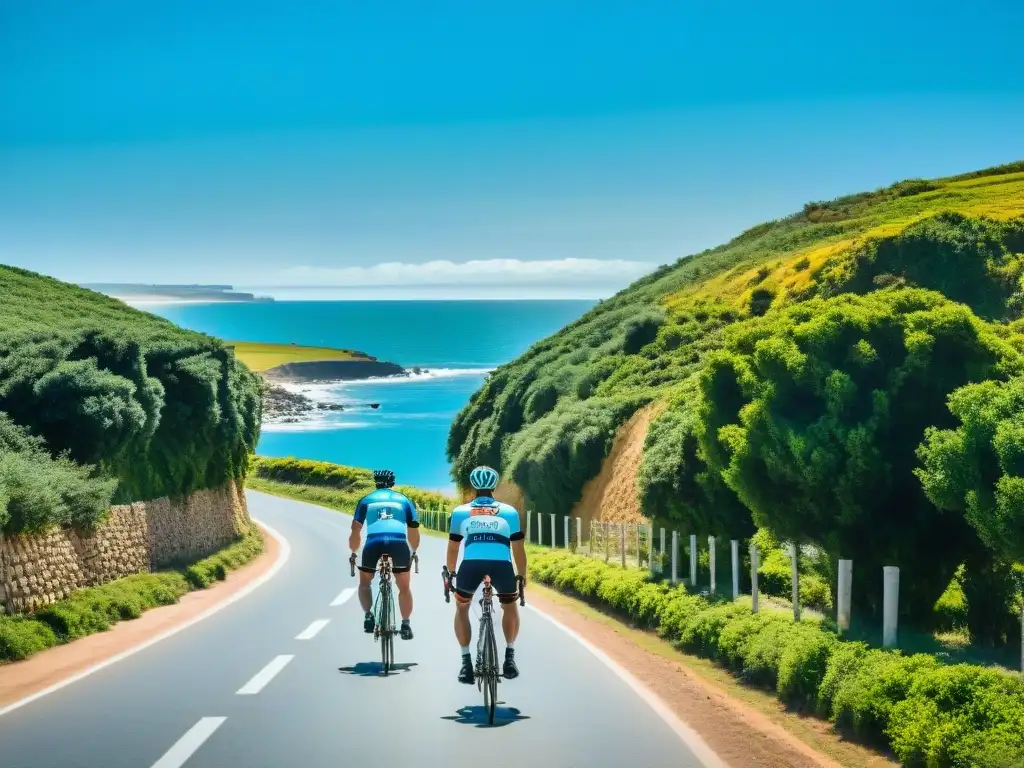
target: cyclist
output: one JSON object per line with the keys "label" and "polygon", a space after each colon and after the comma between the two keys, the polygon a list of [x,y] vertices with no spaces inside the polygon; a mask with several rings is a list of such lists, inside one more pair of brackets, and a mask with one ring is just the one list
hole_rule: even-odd
{"label": "cyclist", "polygon": [[396,479],[393,471],[384,469],[373,472],[376,489],[363,497],[357,504],[354,514],[348,546],[354,552],[359,549],[362,527],[366,525],[366,540],[359,567],[360,577],[358,596],[364,612],[364,632],[373,633],[375,622],[372,610],[371,585],[379,559],[385,554],[390,556],[395,580],[399,590],[398,604],[402,619],[400,635],[403,640],[413,639],[410,618],[413,608],[413,598],[410,586],[411,558],[420,542],[419,522],[415,505],[408,497],[392,489]]}
{"label": "cyclist", "polygon": [[[507,644],[502,672],[507,680],[518,677],[519,671],[514,658],[514,643],[519,631],[520,621],[517,603],[518,593],[517,572],[525,580],[527,563],[524,538],[518,512],[514,507],[494,500],[493,493],[499,482],[499,473],[490,467],[480,466],[470,472],[470,483],[476,491],[476,499],[456,508],[452,515],[446,565],[455,579],[456,608],[454,629],[461,648],[462,664],[458,678],[461,683],[472,684],[475,678],[470,651],[472,632],[469,615],[469,608],[474,595],[485,576],[489,576],[502,608],[502,629]],[[456,563],[463,540],[463,557],[456,574]]]}

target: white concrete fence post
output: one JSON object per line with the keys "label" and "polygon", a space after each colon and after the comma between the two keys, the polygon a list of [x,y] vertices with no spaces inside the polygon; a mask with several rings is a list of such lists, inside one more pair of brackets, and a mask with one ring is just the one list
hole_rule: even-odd
{"label": "white concrete fence post", "polygon": [[716,542],[714,536],[708,536],[709,555],[710,577],[710,593],[715,595],[716,591]]}
{"label": "white concrete fence post", "polygon": [[570,521],[568,516],[563,518],[564,538],[566,548],[570,548]]}
{"label": "white concrete fence post", "polygon": [[691,534],[690,539],[690,580],[692,588],[697,586],[697,537],[695,534]]}
{"label": "white concrete fence post", "polygon": [[608,563],[610,559],[611,549],[610,528],[610,524],[606,522],[603,525],[603,531],[605,551],[605,562]]}
{"label": "white concrete fence post", "polygon": [[755,544],[751,544],[750,549],[751,569],[752,613],[758,613],[758,599],[759,595],[758,584],[759,554],[758,548]]}
{"label": "white concrete fence post", "polygon": [[529,509],[526,512],[526,539],[528,543],[532,543],[531,536],[531,521],[532,513]]}
{"label": "white concrete fence post", "polygon": [[673,530],[672,535],[671,568],[671,583],[674,587],[678,582],[678,570],[677,566],[678,556],[678,532]]}
{"label": "white concrete fence post", "polygon": [[648,568],[653,574],[654,570],[654,554],[655,550],[654,543],[654,528],[653,523],[648,523],[648,534],[647,538],[648,542]]}
{"label": "white concrete fence post", "polygon": [[627,534],[625,523],[620,523],[620,546],[621,564],[624,568],[626,565]]}
{"label": "white concrete fence post", "polygon": [[641,539],[640,532],[641,526],[638,524],[634,524],[636,544],[637,564],[638,568],[642,568],[641,556],[640,552],[641,544]]}
{"label": "white concrete fence post", "polygon": [[798,547],[796,543],[790,545],[792,584],[792,598],[794,621],[800,622],[799,583],[798,560]]}
{"label": "white concrete fence post", "polygon": [[660,530],[659,562],[659,573],[663,574],[664,572],[666,547],[665,530],[662,526]]}
{"label": "white concrete fence post", "polygon": [[852,588],[852,560],[839,559],[838,564],[837,609],[837,624],[840,636],[850,629]]}
{"label": "white concrete fence post", "polygon": [[576,530],[577,548],[583,545],[582,526],[582,521],[580,517],[576,517]]}
{"label": "white concrete fence post", "polygon": [[551,536],[550,547],[554,548],[556,544],[556,524],[555,513],[550,513],[550,522]]}
{"label": "white concrete fence post", "polygon": [[895,647],[897,643],[898,633],[899,568],[894,566],[883,566],[883,646],[887,648]]}
{"label": "white concrete fence post", "polygon": [[739,540],[731,540],[731,556],[732,574],[733,596],[734,601],[738,599],[740,591],[739,582],[739,557],[738,550]]}

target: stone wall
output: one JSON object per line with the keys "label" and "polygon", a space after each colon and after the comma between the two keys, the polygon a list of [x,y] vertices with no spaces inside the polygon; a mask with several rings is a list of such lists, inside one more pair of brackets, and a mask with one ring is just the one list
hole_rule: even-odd
{"label": "stone wall", "polygon": [[230,483],[220,488],[201,491],[181,500],[161,499],[111,507],[109,518],[92,535],[82,535],[71,529],[59,529],[40,535],[0,536],[0,607],[12,612],[29,610],[60,600],[76,589],[103,583],[128,575],[202,558],[221,548],[243,532],[250,523],[242,483]]}

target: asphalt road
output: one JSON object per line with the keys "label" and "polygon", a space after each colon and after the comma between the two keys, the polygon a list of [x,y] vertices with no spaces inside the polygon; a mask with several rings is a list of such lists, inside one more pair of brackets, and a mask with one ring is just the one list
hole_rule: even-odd
{"label": "asphalt road", "polygon": [[[255,591],[199,623],[91,675],[0,717],[0,767],[7,768],[335,768],[344,765],[444,766],[451,768],[554,766],[570,768],[685,768],[704,765],[682,738],[646,701],[580,642],[535,611],[525,609],[516,653],[522,676],[500,684],[496,725],[486,726],[481,692],[456,680],[460,653],[452,631],[453,604],[444,603],[439,575],[446,541],[424,535],[420,549],[420,574],[413,574],[415,639],[394,642],[399,671],[387,678],[379,676],[379,646],[361,630],[362,617],[346,558],[350,517],[314,506],[249,492],[250,514],[279,532],[290,546],[290,556],[279,572]],[[498,629],[499,654],[505,648]]]}

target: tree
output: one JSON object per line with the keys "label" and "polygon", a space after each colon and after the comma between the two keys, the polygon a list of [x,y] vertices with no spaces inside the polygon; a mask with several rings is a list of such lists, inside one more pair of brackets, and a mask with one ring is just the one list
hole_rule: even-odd
{"label": "tree", "polygon": [[964,516],[936,509],[915,477],[916,450],[927,428],[952,426],[945,399],[962,385],[1019,371],[1022,360],[1016,350],[967,308],[926,290],[897,288],[860,296],[851,295],[807,301],[740,324],[729,331],[726,350],[712,355],[699,380],[703,397],[699,439],[706,459],[752,513],[755,524],[766,527],[781,538],[817,544],[833,558],[853,558],[861,575],[855,597],[870,613],[880,610],[882,565],[901,566],[901,608],[917,618],[926,617],[958,566],[982,545]]}
{"label": "tree", "polygon": [[968,621],[974,640],[992,643],[1011,643],[1019,629],[1012,608],[1018,586],[1014,577],[1013,562],[1024,561],[1024,378],[1016,377],[1005,382],[987,381],[962,387],[949,397],[949,409],[959,424],[953,429],[929,429],[917,452],[922,465],[915,471],[928,498],[939,508],[964,515],[994,556],[995,562],[980,558],[967,564],[964,588],[968,606]]}
{"label": "tree", "polygon": [[698,439],[700,425],[698,379],[694,376],[687,380],[679,393],[660,416],[652,422],[645,442],[643,458],[637,479],[642,510],[646,516],[662,519],[689,532],[702,536],[714,535],[730,538],[747,538],[755,532],[750,512],[723,481],[720,472],[709,469]]}

